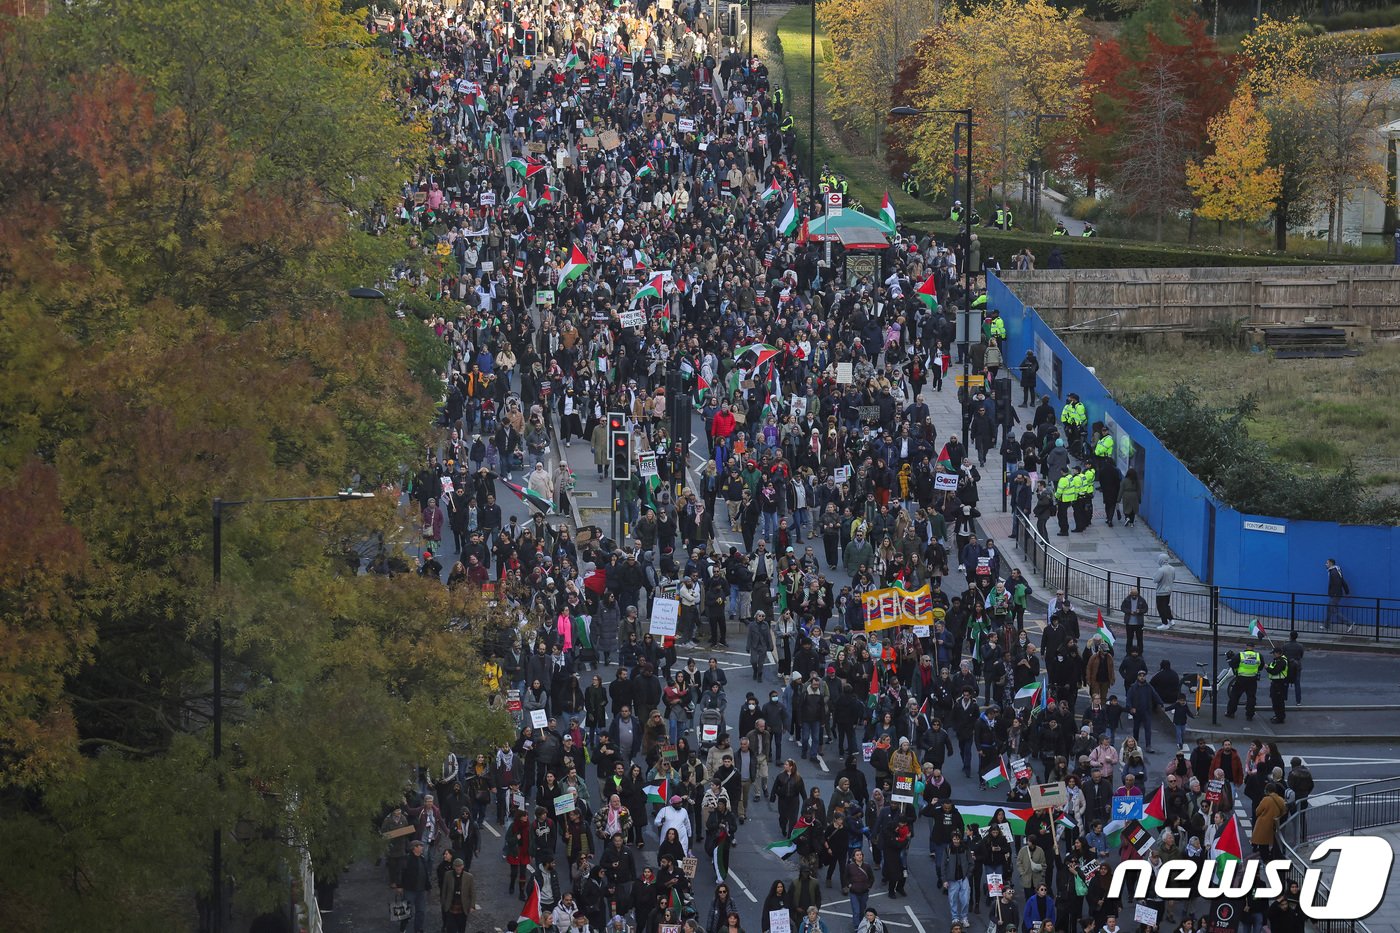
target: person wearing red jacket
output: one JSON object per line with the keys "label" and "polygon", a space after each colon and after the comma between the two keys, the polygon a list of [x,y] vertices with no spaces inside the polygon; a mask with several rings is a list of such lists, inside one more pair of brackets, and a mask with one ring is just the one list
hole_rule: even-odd
{"label": "person wearing red jacket", "polygon": [[737,424],[728,402],[725,402],[714,416],[711,425],[711,443],[714,444],[726,441],[735,431]]}

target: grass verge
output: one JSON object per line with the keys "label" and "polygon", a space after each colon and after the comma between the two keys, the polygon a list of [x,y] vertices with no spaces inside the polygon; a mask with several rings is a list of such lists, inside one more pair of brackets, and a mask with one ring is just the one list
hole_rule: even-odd
{"label": "grass verge", "polygon": [[1400,344],[1367,345],[1363,356],[1344,359],[1276,360],[1269,353],[1190,347],[1189,352],[1147,351],[1100,339],[1071,340],[1072,351],[1119,397],[1145,392],[1168,392],[1176,383],[1189,383],[1206,400],[1213,396],[1221,402],[1252,394],[1259,406],[1249,425],[1251,436],[1268,443],[1280,460],[1333,471],[1353,462],[1363,483],[1385,497],[1400,497],[1400,414],[1382,400],[1400,398]]}

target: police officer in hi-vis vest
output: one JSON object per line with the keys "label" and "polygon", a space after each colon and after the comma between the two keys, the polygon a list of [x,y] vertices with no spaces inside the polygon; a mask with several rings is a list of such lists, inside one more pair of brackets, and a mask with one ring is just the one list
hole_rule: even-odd
{"label": "police officer in hi-vis vest", "polygon": [[1235,673],[1235,677],[1229,688],[1229,699],[1226,718],[1235,718],[1241,695],[1246,695],[1246,719],[1252,721],[1255,713],[1257,699],[1258,679],[1263,662],[1260,653],[1252,647],[1244,650],[1232,658],[1232,667]]}

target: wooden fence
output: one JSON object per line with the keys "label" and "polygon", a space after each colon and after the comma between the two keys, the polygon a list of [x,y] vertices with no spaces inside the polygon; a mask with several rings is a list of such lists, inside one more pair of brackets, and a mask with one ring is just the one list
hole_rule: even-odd
{"label": "wooden fence", "polygon": [[1033,307],[1059,332],[1124,332],[1175,329],[1193,331],[1266,325],[1323,322],[1346,327],[1355,340],[1400,334],[1400,266],[1359,265],[1242,268],[1126,269],[1004,271],[1001,276],[1026,306]]}

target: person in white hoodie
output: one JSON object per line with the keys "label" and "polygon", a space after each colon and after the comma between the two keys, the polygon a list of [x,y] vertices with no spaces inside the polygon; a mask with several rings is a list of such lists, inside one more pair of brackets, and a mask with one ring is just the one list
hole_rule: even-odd
{"label": "person in white hoodie", "polygon": [[1175,577],[1175,569],[1170,563],[1170,557],[1164,552],[1158,555],[1158,568],[1154,575],[1155,597],[1157,612],[1162,621],[1157,627],[1160,630],[1167,630],[1172,627],[1174,619],[1171,608],[1171,598]]}

